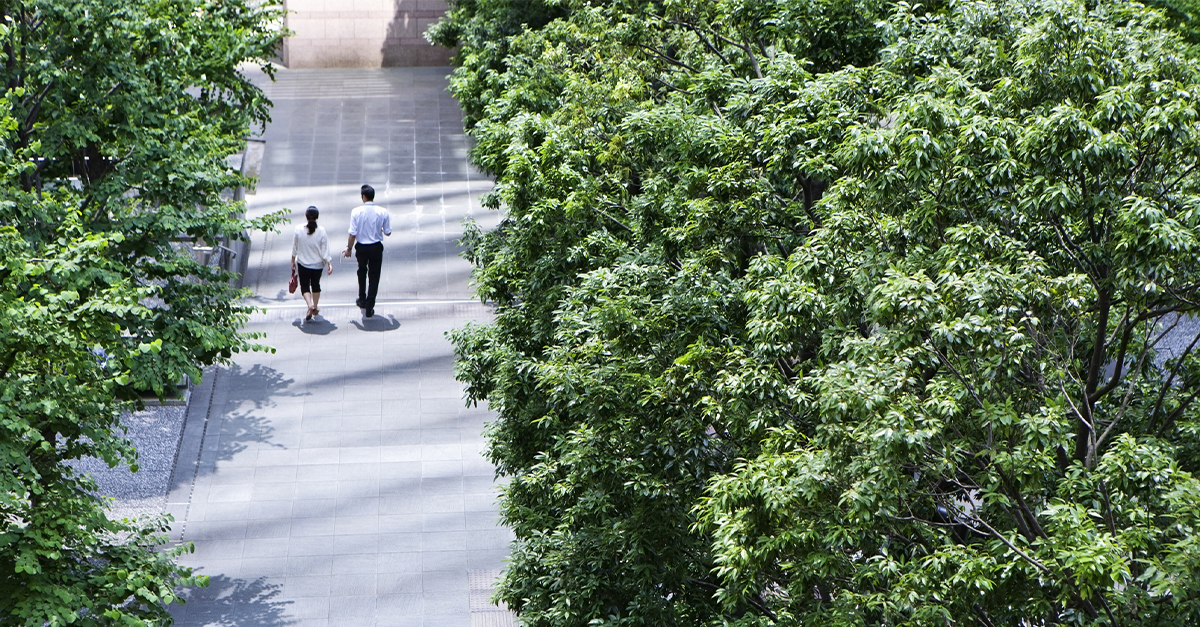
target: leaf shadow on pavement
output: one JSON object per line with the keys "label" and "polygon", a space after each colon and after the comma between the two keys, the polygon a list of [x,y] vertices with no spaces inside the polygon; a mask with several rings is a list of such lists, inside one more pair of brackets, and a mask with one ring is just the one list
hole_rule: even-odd
{"label": "leaf shadow on pavement", "polygon": [[295,624],[295,620],[287,616],[288,607],[293,601],[281,600],[282,589],[279,584],[269,583],[264,576],[250,581],[228,577],[224,575],[212,575],[207,588],[190,588],[183,591],[182,595],[188,602],[183,606],[172,606],[171,613],[175,618],[175,627],[252,627],[279,627]]}
{"label": "leaf shadow on pavement", "polygon": [[[260,364],[255,364],[246,370],[235,364],[228,371],[227,386],[228,394],[224,408],[212,407],[212,413],[221,412],[219,433],[215,434],[210,429],[205,440],[219,435],[216,457],[216,461],[228,461],[251,448],[286,449],[286,445],[272,441],[274,432],[270,412],[282,402],[293,397],[298,400],[308,393],[288,390],[295,381],[274,368]],[[200,473],[207,473],[215,470],[215,463],[201,463]]]}
{"label": "leaf shadow on pavement", "polygon": [[398,329],[401,325],[400,321],[392,314],[387,316],[374,316],[371,318],[363,318],[361,321],[357,320],[350,320],[352,324],[361,331],[374,332],[386,332]]}

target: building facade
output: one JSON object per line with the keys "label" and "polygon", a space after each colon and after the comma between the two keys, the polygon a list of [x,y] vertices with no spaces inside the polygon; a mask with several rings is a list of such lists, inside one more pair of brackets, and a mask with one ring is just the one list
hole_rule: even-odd
{"label": "building facade", "polygon": [[446,0],[285,0],[286,26],[293,34],[285,40],[280,56],[283,65],[291,69],[314,68],[356,68],[434,66],[449,65],[451,51],[431,44],[423,38],[424,31],[446,13]]}

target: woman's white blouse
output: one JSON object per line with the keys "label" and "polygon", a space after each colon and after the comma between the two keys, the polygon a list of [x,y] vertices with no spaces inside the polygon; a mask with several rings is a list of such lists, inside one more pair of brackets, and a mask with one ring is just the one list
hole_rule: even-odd
{"label": "woman's white blouse", "polygon": [[299,264],[311,269],[322,269],[333,260],[329,250],[328,236],[323,227],[317,226],[315,232],[309,235],[306,224],[296,227],[292,250],[292,256],[296,258]]}

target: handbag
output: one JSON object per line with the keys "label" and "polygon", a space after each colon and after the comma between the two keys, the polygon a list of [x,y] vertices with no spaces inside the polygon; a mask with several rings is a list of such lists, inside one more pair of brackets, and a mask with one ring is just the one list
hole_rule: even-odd
{"label": "handbag", "polygon": [[294,294],[298,286],[298,277],[296,268],[293,267],[290,279],[288,285],[288,290],[289,294]]}

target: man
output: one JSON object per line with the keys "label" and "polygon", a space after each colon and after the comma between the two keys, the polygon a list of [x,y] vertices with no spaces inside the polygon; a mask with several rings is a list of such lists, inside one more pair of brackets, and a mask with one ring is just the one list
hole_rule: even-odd
{"label": "man", "polygon": [[382,237],[391,235],[390,216],[385,209],[374,204],[375,191],[371,186],[363,184],[360,191],[363,204],[352,210],[347,247],[343,252],[343,256],[348,258],[353,248],[358,264],[358,282],[359,290],[356,305],[364,310],[367,318],[373,317],[376,298],[378,291],[383,251]]}

